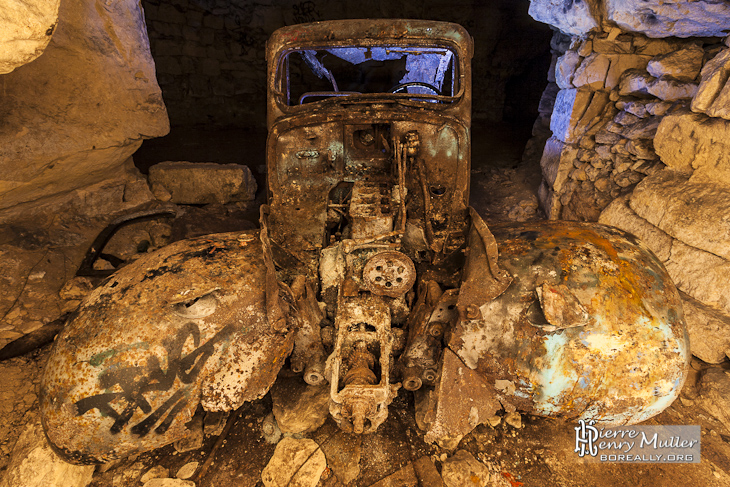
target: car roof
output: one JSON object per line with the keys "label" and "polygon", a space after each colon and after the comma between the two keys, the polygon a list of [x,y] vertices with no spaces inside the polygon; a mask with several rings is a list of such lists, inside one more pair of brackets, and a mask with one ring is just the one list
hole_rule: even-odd
{"label": "car roof", "polygon": [[445,43],[453,45],[458,51],[458,55],[471,58],[473,50],[472,40],[466,30],[458,24],[438,21],[395,19],[347,19],[345,20],[335,20],[293,25],[281,28],[274,32],[269,40],[267,48],[273,50],[311,46],[320,43],[327,45],[356,45],[381,44],[390,40],[395,44],[408,43]]}

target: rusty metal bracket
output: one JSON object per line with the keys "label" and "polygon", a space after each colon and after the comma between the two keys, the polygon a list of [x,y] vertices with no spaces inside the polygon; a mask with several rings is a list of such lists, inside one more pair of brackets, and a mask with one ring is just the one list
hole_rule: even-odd
{"label": "rusty metal bracket", "polygon": [[118,229],[129,224],[148,220],[152,220],[160,218],[173,218],[178,216],[178,211],[174,208],[155,208],[124,215],[114,220],[102,230],[93,242],[86,254],[79,268],[76,273],[77,276],[96,277],[106,277],[114,273],[117,269],[112,269],[98,270],[93,268],[93,264],[101,255],[103,249]]}

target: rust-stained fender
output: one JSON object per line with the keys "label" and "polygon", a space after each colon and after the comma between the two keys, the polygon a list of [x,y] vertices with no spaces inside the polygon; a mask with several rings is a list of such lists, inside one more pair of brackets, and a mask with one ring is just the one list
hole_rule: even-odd
{"label": "rust-stained fender", "polygon": [[689,342],[678,293],[661,263],[646,246],[633,236],[615,228],[589,223],[544,221],[532,223],[499,224],[490,226],[499,246],[499,265],[513,276],[513,281],[499,297],[480,306],[479,312],[461,318],[453,330],[448,346],[469,366],[482,374],[505,406],[538,415],[593,420],[605,425],[631,424],[646,420],[664,410],[678,395],[687,376],[689,356]]}
{"label": "rust-stained fender", "polygon": [[201,401],[206,410],[230,410],[267,392],[293,345],[293,331],[272,332],[267,315],[265,291],[266,270],[259,231],[250,231],[215,235],[176,242],[121,269],[87,297],[57,339],[41,382],[40,403],[42,421],[49,442],[62,457],[71,463],[103,463],[135,453],[157,448],[186,436],[188,423]]}

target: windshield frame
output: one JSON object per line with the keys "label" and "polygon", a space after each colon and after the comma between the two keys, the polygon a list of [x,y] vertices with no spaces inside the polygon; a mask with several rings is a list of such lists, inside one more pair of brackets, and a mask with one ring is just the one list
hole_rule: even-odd
{"label": "windshield frame", "polygon": [[[441,104],[452,104],[457,102],[463,97],[464,85],[462,77],[462,57],[457,46],[447,42],[421,42],[417,39],[410,39],[398,42],[386,39],[364,39],[360,42],[320,44],[303,46],[288,46],[280,50],[277,54],[276,70],[274,74],[272,95],[281,109],[286,110],[297,109],[297,107],[318,105],[333,98],[337,98],[342,102],[347,102],[390,99],[397,99],[410,100],[416,102],[437,102]],[[324,99],[305,103],[300,103],[293,100],[290,91],[290,78],[287,71],[288,67],[288,57],[293,53],[309,51],[323,52],[335,49],[349,49],[376,48],[393,49],[446,50],[450,52],[452,57],[450,64],[452,91],[457,91],[452,95],[424,93],[358,92],[342,90],[335,90],[318,92],[314,91],[304,93],[300,99],[305,95],[315,96],[321,93]],[[353,67],[360,63],[352,63]]]}

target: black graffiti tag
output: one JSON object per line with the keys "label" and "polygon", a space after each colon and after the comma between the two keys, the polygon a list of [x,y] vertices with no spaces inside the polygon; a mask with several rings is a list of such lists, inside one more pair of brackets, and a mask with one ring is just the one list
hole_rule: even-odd
{"label": "black graffiti tag", "polygon": [[[109,367],[100,375],[99,383],[102,388],[109,389],[118,384],[123,392],[104,393],[81,399],[75,403],[79,417],[94,408],[115,420],[110,429],[111,434],[117,434],[126,426],[138,408],[148,416],[130,429],[133,434],[143,437],[161,420],[160,424],[154,429],[157,434],[164,434],[168,429],[177,415],[186,405],[191,386],[214,351],[214,345],[229,336],[234,328],[231,324],[225,327],[204,344],[199,346],[200,338],[200,328],[194,323],[187,323],[174,337],[165,343],[168,359],[167,371],[161,369],[158,357],[153,355],[148,358],[145,366]],[[174,384],[176,377],[185,385],[177,390],[161,405],[154,410],[144,395],[152,391],[168,391]],[[195,349],[186,355],[182,356],[182,348],[189,337],[192,337]],[[111,405],[117,400],[125,404],[121,413]]]}

